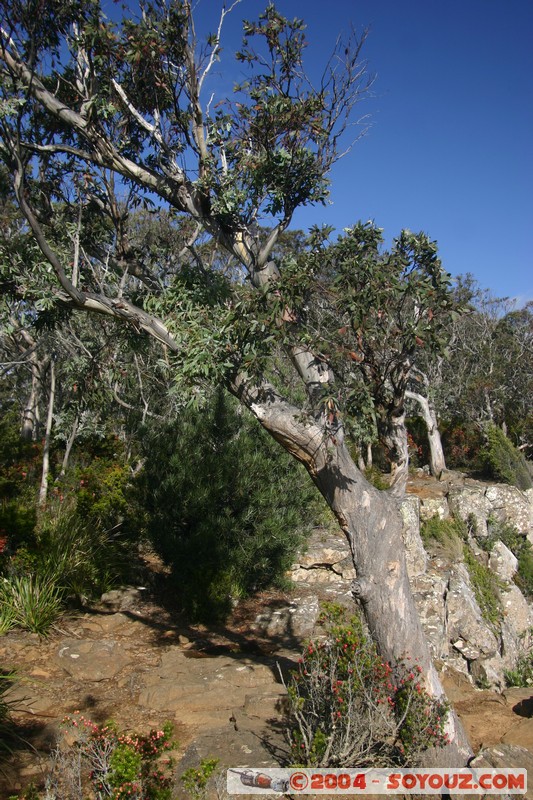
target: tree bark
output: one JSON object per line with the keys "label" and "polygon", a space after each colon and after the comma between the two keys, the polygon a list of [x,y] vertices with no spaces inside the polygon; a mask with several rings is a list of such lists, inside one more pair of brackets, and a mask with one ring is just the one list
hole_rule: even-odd
{"label": "tree bark", "polygon": [[[292,407],[271,386],[251,387],[237,380],[231,390],[252,412],[267,431],[289,452],[303,464],[335,515],[348,542],[357,576],[353,586],[354,597],[361,606],[370,631],[384,660],[395,661],[406,658],[420,666],[428,694],[436,698],[445,698],[445,694],[433,664],[427,640],[421,626],[408,578],[402,531],[402,522],[399,499],[390,491],[380,492],[367,481],[356,466],[343,442],[328,435],[315,420],[302,418],[301,410]],[[455,713],[451,711],[447,722],[448,746],[426,753],[425,764],[443,767],[464,766],[472,754],[466,735]]]}
{"label": "tree bark", "polygon": [[420,408],[424,422],[426,426],[430,451],[430,458],[429,465],[431,474],[438,479],[446,468],[444,453],[436,416],[435,410],[425,396],[411,391],[407,391],[405,396],[417,402]]}

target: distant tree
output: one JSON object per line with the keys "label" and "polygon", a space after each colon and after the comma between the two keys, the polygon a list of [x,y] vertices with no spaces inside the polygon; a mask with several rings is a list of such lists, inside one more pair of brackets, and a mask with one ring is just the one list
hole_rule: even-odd
{"label": "distant tree", "polygon": [[[429,693],[439,699],[443,694],[409,587],[397,497],[370,486],[355,464],[344,441],[334,366],[335,347],[317,352],[300,297],[321,260],[275,262],[271,255],[298,207],[327,199],[329,169],[351,143],[345,138],[356,104],[372,85],[355,36],[338,44],[316,86],[304,72],[305,28],[301,20],[287,20],[271,3],[255,22],[243,21],[244,42],[236,57],[244,74],[232,100],[217,99],[206,87],[221,52],[220,32],[229,10],[223,7],[218,27],[202,48],[197,40],[190,1],[171,3],[153,0],[117,24],[106,19],[97,0],[47,2],[4,0],[1,13],[2,41],[0,60],[2,157],[12,177],[13,190],[42,257],[40,275],[20,277],[25,265],[18,262],[14,287],[54,274],[57,282],[46,302],[100,313],[129,325],[140,335],[149,334],[167,349],[179,390],[213,381],[223,384],[288,452],[302,463],[330,506],[348,540],[357,570],[354,591],[384,659],[417,658]],[[190,234],[188,268],[167,277],[148,270],[131,236],[131,209],[140,204],[150,208],[156,199],[172,214],[183,214],[215,240],[239,264],[240,282],[201,257]],[[463,764],[471,753],[458,720],[452,713],[447,724],[449,742],[438,758],[441,763]],[[405,385],[404,364],[400,362],[388,374],[393,389],[375,393],[390,410],[391,436],[404,411],[396,405],[394,384]],[[372,308],[378,338],[395,329],[379,328],[378,313],[398,287],[384,283],[380,305]],[[407,264],[428,244],[407,234],[403,239]],[[364,286],[356,280],[345,314],[359,314]],[[434,262],[432,276],[421,275],[423,295],[435,279],[438,292],[442,277]],[[416,340],[421,319],[406,295],[413,330],[406,335]],[[56,241],[71,226],[70,257]],[[422,321],[430,337],[435,324],[425,304]],[[88,244],[76,262],[75,239]],[[365,269],[365,257],[351,256],[359,269]],[[264,219],[271,228],[266,235],[258,223]],[[359,324],[355,318],[350,329],[356,336]],[[112,201],[120,186],[121,204]],[[350,287],[346,269],[343,284]]]}

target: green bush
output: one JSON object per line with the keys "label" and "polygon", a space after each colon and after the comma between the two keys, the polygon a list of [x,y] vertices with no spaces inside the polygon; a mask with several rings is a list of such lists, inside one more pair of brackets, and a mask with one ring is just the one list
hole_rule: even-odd
{"label": "green bush", "polygon": [[500,595],[501,584],[492,570],[477,559],[469,546],[465,544],[463,554],[464,561],[469,573],[470,583],[482,615],[495,632],[499,631],[502,614]]}
{"label": "green bush", "polygon": [[88,795],[86,790],[89,785],[92,789],[91,797],[108,798],[116,800],[171,800],[172,773],[173,761],[167,754],[176,745],[171,741],[172,727],[166,723],[161,730],[152,730],[146,735],[120,733],[113,723],[97,724],[76,713],[65,721],[68,732],[69,741],[61,741],[52,755],[52,769],[46,781],[44,800],[84,800]]}
{"label": "green bush", "polygon": [[14,576],[0,579],[0,628],[8,629],[16,626],[35,633],[46,634],[59,615],[62,605],[60,591],[54,580],[45,575],[37,574],[33,575]]}
{"label": "green bush", "polygon": [[440,555],[447,558],[451,561],[456,561],[462,557],[463,551],[463,544],[467,534],[465,523],[459,519],[453,518],[441,519],[437,514],[430,519],[423,522],[420,531],[423,542],[425,547],[428,552],[434,555]]}
{"label": "green bush", "polygon": [[446,703],[431,698],[423,686],[420,667],[403,662],[388,664],[380,658],[372,641],[365,633],[359,616],[344,621],[340,607],[327,606],[324,617],[328,638],[309,643],[287,687],[290,707],[288,736],[295,765],[321,767],[386,767],[415,765],[427,748],[444,746],[447,741],[445,727],[448,711]]}
{"label": "green bush", "polygon": [[495,480],[504,482],[523,490],[531,488],[533,484],[526,460],[523,455],[497,426],[491,425],[487,430],[487,445],[482,454],[482,460],[487,474]]}
{"label": "green bush", "polygon": [[298,465],[273,443],[269,436],[246,416],[236,412],[234,404],[219,392],[209,407],[199,411],[186,410],[172,425],[149,430],[140,438],[146,461],[138,481],[139,505],[146,509],[146,530],[154,548],[171,568],[174,575],[178,600],[187,611],[199,620],[222,617],[230,610],[232,598],[245,596],[267,586],[282,583],[285,571],[291,566],[294,553],[302,538],[304,526],[312,524],[316,508],[315,494],[308,477]]}
{"label": "green bush", "polygon": [[33,568],[38,574],[47,575],[60,589],[65,600],[72,599],[80,600],[98,597],[104,592],[123,583],[128,577],[132,561],[130,542],[117,531],[108,530],[89,517],[84,519],[77,508],[71,503],[65,502],[62,506],[51,508],[41,520],[37,537],[37,553]]}

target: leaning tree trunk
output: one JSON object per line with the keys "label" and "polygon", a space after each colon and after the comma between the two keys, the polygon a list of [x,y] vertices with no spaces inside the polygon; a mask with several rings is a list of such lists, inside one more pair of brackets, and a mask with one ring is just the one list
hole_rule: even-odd
{"label": "leaning tree trunk", "polygon": [[[392,493],[379,491],[366,480],[352,459],[339,431],[333,436],[328,434],[320,423],[303,417],[301,410],[288,404],[271,386],[251,387],[244,380],[235,382],[231,390],[252,412],[267,431],[289,452],[303,464],[335,515],[349,543],[357,576],[353,589],[381,655],[385,660],[396,661],[406,657],[421,666],[426,689],[432,697],[445,699],[445,694],[433,664],[427,640],[421,626],[408,579],[399,499]],[[472,754],[466,735],[455,713],[451,712],[447,722],[448,746],[427,754],[426,763],[445,767],[464,766]]]}
{"label": "leaning tree trunk", "polygon": [[437,421],[435,410],[426,397],[417,393],[411,391],[407,391],[405,396],[417,402],[420,408],[424,422],[426,426],[430,451],[430,458],[429,465],[431,474],[438,479],[446,469],[446,465],[442,443]]}

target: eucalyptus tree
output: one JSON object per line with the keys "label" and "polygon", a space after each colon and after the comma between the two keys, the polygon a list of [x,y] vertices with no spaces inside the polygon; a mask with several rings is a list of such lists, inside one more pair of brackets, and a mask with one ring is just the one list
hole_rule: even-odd
{"label": "eucalyptus tree", "polygon": [[[201,45],[189,1],[146,0],[135,15],[115,23],[104,16],[98,0],[69,1],[5,0],[2,7],[0,64],[2,155],[12,178],[14,192],[48,271],[57,279],[50,302],[109,316],[160,342],[170,359],[178,388],[199,387],[206,380],[222,383],[284,448],[305,465],[315,485],[329,503],[349,543],[358,575],[353,588],[384,659],[418,658],[429,694],[439,698],[443,692],[418,618],[407,576],[398,499],[369,485],[354,462],[344,439],[332,351],[314,349],[315,337],[305,320],[305,288],[313,278],[314,260],[278,262],[272,257],[277,244],[299,206],[326,201],[330,168],[348,147],[357,104],[373,84],[360,53],[366,35],[339,40],[323,72],[313,83],[304,68],[305,27],[301,19],[287,20],[270,4],[256,21],[243,21],[244,39],[236,58],[243,77],[230,99],[217,95],[217,82],[210,84],[221,49],[221,28],[238,3],[223,9],[214,32]],[[131,239],[131,204],[150,206],[157,202],[168,212],[190,218],[193,237],[200,228],[235,260],[241,280],[230,280],[224,271],[202,259],[191,238],[184,244],[193,257],[187,268],[165,277],[148,270]],[[52,245],[59,214],[94,243],[77,262]],[[452,713],[446,725],[450,741],[440,756],[441,763],[464,763],[470,751],[458,720]],[[281,349],[286,354],[283,364],[271,357]],[[357,289],[352,290],[353,314],[357,315]],[[433,322],[427,309],[423,322],[430,330]],[[111,274],[122,276],[114,293]],[[266,218],[270,229],[267,235],[258,223]],[[389,287],[384,284],[382,295],[385,308]],[[410,239],[408,249],[415,251],[420,245]],[[302,389],[294,392],[295,376]]]}

